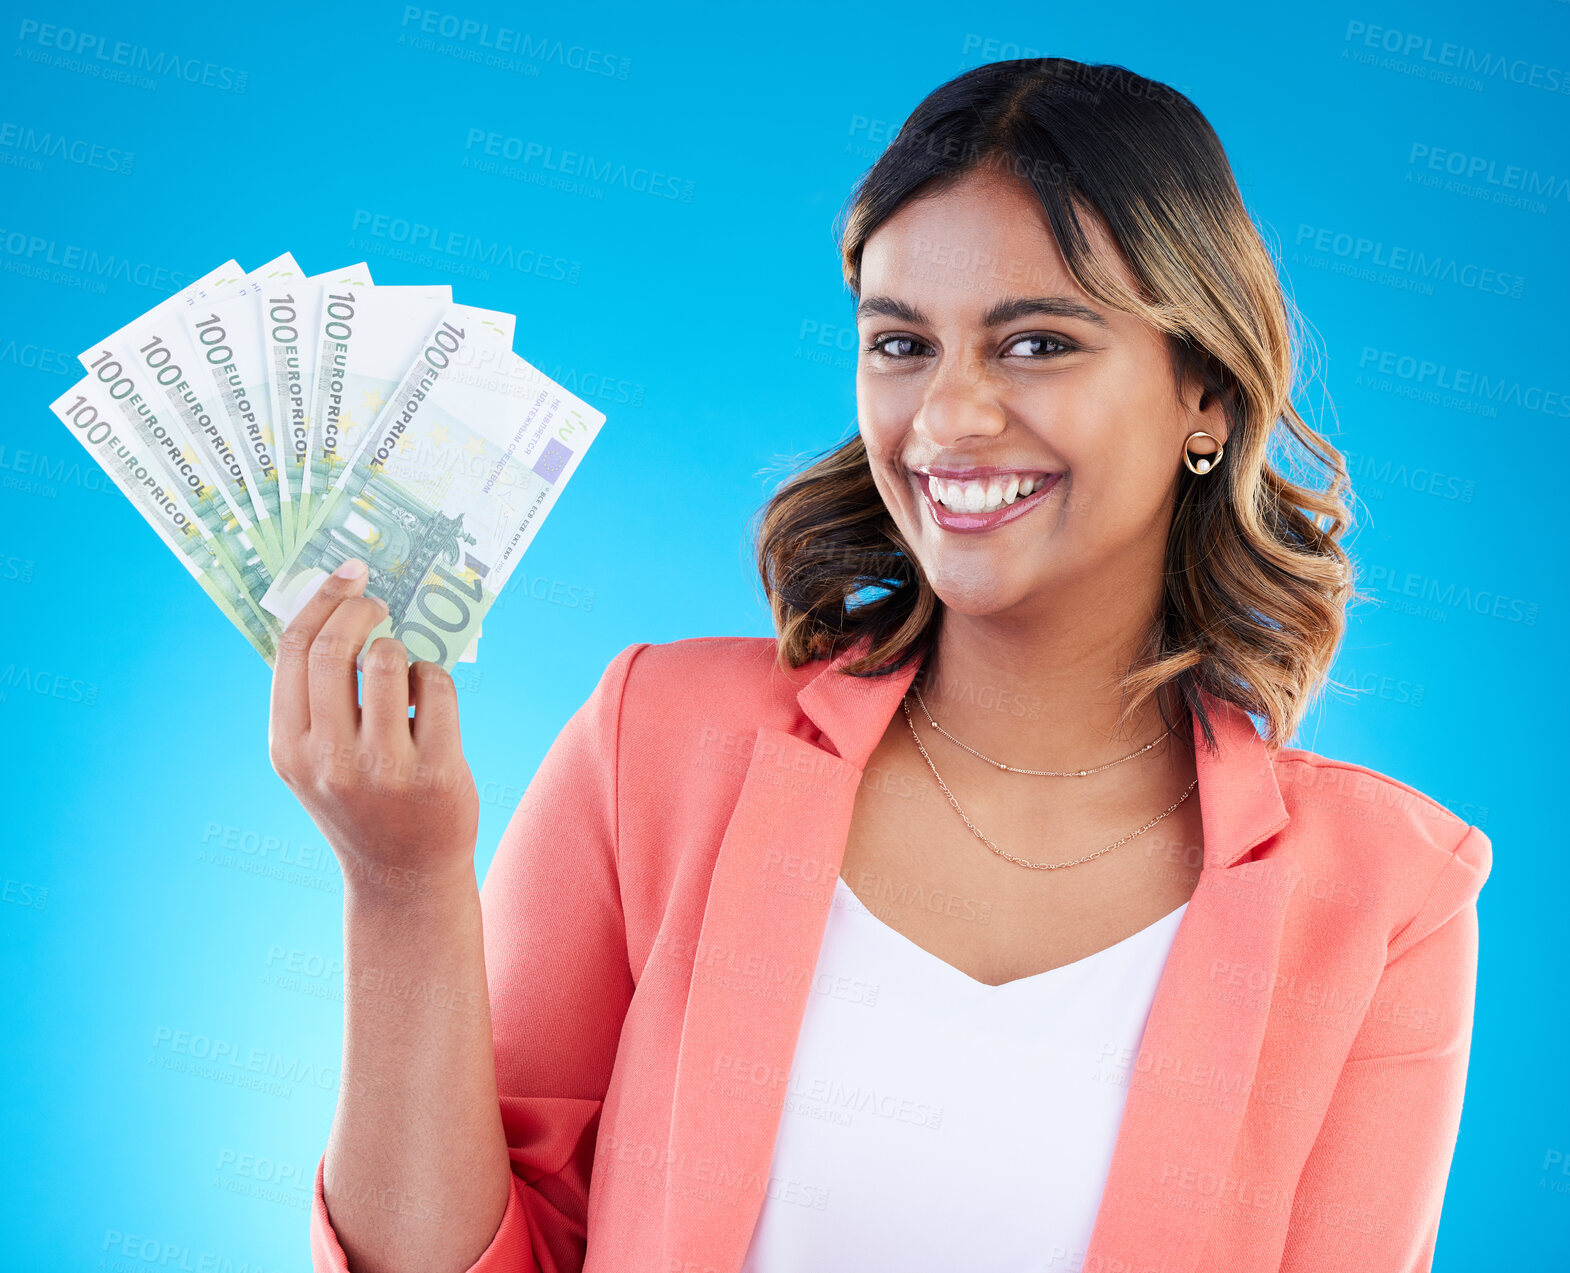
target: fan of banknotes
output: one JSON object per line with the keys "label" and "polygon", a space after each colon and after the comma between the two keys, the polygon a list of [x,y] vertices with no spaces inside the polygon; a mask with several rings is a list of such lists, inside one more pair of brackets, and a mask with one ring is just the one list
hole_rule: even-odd
{"label": "fan of banknotes", "polygon": [[453,303],[449,286],[374,286],[365,263],[306,277],[287,253],[247,274],[232,259],[78,355],[86,374],[50,408],[241,633],[271,666],[283,628],[326,576],[351,557],[369,563],[366,592],[386,600],[390,612],[370,639],[389,634],[404,642],[411,658],[453,665],[474,660],[483,619],[606,418],[512,352],[514,315]]}

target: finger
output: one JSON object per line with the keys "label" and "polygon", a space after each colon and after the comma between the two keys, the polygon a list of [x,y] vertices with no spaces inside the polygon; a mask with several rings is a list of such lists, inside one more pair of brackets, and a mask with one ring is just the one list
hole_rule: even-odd
{"label": "finger", "polygon": [[436,759],[445,758],[449,748],[461,751],[458,726],[458,705],[455,685],[451,676],[439,663],[421,660],[410,665],[411,698],[414,708],[412,731],[416,747]]}
{"label": "finger", "polygon": [[327,577],[316,594],[287,626],[280,638],[275,659],[271,703],[271,725],[275,734],[287,738],[303,737],[310,729],[307,667],[310,648],[321,628],[340,600],[361,593],[368,578],[363,561],[351,560]]}
{"label": "finger", "polygon": [[407,650],[402,642],[390,637],[381,637],[372,643],[363,661],[361,685],[361,735],[376,740],[385,746],[407,745],[410,741],[409,703],[410,699],[410,676]]}
{"label": "finger", "polygon": [[352,740],[359,726],[356,678],[356,662],[369,634],[388,613],[385,603],[375,597],[353,596],[341,599],[312,643],[308,664],[310,708],[310,731],[314,742],[318,735],[324,740],[342,742]]}

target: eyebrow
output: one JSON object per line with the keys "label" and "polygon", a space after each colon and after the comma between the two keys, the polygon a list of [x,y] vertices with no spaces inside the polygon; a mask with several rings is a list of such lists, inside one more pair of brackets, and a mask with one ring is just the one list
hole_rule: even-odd
{"label": "eyebrow", "polygon": [[[997,326],[1028,315],[1043,314],[1083,320],[1104,328],[1109,326],[1107,320],[1090,307],[1069,297],[1059,296],[1010,297],[993,305],[982,318],[985,327]],[[892,297],[877,295],[862,300],[856,311],[857,320],[870,315],[880,314],[919,326],[932,326],[931,322],[919,308]]]}

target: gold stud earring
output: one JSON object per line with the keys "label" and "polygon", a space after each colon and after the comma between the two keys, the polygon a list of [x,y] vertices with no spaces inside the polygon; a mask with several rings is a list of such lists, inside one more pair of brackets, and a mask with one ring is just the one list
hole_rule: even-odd
{"label": "gold stud earring", "polygon": [[[1202,475],[1210,471],[1221,460],[1225,446],[1206,431],[1194,431],[1185,440],[1183,454],[1184,464],[1194,473]],[[1212,455],[1201,455],[1197,459],[1191,455],[1188,448],[1196,437],[1208,437],[1218,443],[1216,452]]]}

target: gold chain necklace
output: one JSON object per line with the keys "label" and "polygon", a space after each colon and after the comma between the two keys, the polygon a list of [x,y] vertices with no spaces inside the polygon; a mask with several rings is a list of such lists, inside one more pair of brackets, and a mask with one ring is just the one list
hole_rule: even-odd
{"label": "gold chain necklace", "polygon": [[1079,771],[1040,771],[1014,767],[986,756],[949,733],[933,718],[921,694],[919,686],[912,684],[912,690],[933,728],[972,754],[1003,771],[1036,776],[1075,777],[1089,776],[1142,754],[1161,741],[1171,730],[1166,731],[1143,747],[1123,757],[1092,769]]}
{"label": "gold chain necklace", "polygon": [[1095,859],[1126,843],[1171,814],[1187,799],[1197,784],[1197,775],[1174,804],[1137,830],[1102,849],[1072,861],[1056,863],[1035,863],[1009,854],[994,843],[968,818],[947,786],[942,779],[919,737],[909,707],[909,695],[900,700],[913,740],[946,797],[969,829],[995,854],[1022,867],[1037,870],[1053,870],[1076,866]]}

